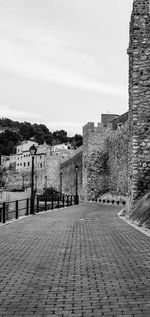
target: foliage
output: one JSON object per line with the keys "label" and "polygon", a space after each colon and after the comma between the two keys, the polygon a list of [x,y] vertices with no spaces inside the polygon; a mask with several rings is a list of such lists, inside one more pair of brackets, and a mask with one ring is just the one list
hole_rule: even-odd
{"label": "foliage", "polygon": [[59,194],[57,190],[51,186],[51,187],[46,189],[43,195],[43,197],[53,197],[53,199],[57,199],[58,198],[58,194]]}
{"label": "foliage", "polygon": [[100,151],[93,151],[90,157],[90,159],[88,171],[88,178],[90,181],[90,192],[91,196],[98,196],[108,191],[109,186],[108,181],[109,173],[108,156],[108,152],[104,150]]}
{"label": "foliage", "polygon": [[82,145],[82,136],[77,134],[73,137],[69,137],[67,136],[67,132],[63,130],[59,130],[52,132],[50,132],[48,128],[43,124],[39,124],[35,123],[32,125],[31,123],[27,122],[26,121],[21,123],[7,118],[3,118],[1,119],[0,120],[0,126],[7,129],[2,133],[0,135],[0,155],[9,155],[15,153],[15,147],[22,141],[31,139],[35,141],[40,144],[42,144],[45,142],[49,145],[54,145],[64,143],[70,143],[72,147],[76,148]]}

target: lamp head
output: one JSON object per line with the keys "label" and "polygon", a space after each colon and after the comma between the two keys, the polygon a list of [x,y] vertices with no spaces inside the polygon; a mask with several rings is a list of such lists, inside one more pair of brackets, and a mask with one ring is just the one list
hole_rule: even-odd
{"label": "lamp head", "polygon": [[75,172],[78,172],[79,167],[77,166],[79,165],[75,165]]}
{"label": "lamp head", "polygon": [[30,152],[31,156],[35,156],[37,151],[37,149],[34,144],[30,147]]}

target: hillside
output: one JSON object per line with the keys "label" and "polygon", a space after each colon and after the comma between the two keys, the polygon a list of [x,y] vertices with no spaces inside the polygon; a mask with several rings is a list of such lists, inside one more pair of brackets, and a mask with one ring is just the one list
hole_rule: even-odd
{"label": "hillside", "polygon": [[36,123],[32,124],[28,122],[22,122],[14,121],[10,119],[6,118],[2,118],[1,120],[0,118],[0,128],[1,132],[0,137],[0,155],[9,155],[15,153],[15,149],[17,144],[18,144],[22,141],[31,139],[35,141],[40,144],[43,144],[45,141],[48,145],[52,145],[64,143],[70,143],[72,147],[76,148],[82,145],[82,136],[78,134],[72,137],[68,137],[66,131],[64,130],[59,130],[52,132],[50,132],[48,128],[45,125]]}

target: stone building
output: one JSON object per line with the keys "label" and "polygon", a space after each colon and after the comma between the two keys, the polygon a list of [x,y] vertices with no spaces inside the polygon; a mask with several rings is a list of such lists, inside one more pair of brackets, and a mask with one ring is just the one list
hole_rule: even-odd
{"label": "stone building", "polygon": [[31,171],[32,165],[31,163],[32,159],[30,153],[30,148],[33,144],[37,147],[37,151],[36,155],[34,159],[34,183],[36,191],[40,193],[45,189],[51,186],[58,190],[60,189],[60,164],[65,160],[70,158],[74,154],[75,150],[71,149],[68,145],[63,144],[54,146],[49,146],[45,143],[39,146],[36,142],[30,141],[25,141],[16,147],[16,154],[8,156],[9,157],[2,156],[1,161],[1,172],[5,190],[12,190],[17,189],[19,190],[23,188],[28,189],[31,185]]}

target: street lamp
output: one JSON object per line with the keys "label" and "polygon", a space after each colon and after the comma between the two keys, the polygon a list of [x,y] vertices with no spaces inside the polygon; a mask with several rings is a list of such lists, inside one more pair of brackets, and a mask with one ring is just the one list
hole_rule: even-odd
{"label": "street lamp", "polygon": [[36,154],[37,150],[37,149],[34,144],[30,147],[30,153],[32,157],[32,165],[31,180],[31,206],[30,213],[33,214],[34,214],[34,158]]}
{"label": "street lamp", "polygon": [[79,204],[78,193],[78,172],[79,168],[76,164],[75,169],[75,203],[76,205]]}
{"label": "street lamp", "polygon": [[36,173],[35,178],[35,193],[37,193],[37,185],[38,179],[38,175]]}
{"label": "street lamp", "polygon": [[62,178],[63,174],[64,173],[60,172],[60,199],[62,195]]}
{"label": "street lamp", "polygon": [[25,175],[23,173],[22,175],[22,189],[24,192],[24,179]]}
{"label": "street lamp", "polygon": [[0,171],[0,187],[1,189],[3,184],[2,177],[2,171]]}

